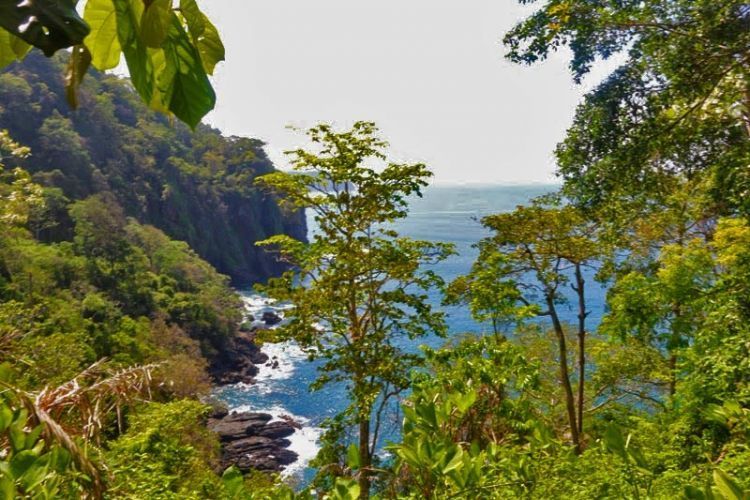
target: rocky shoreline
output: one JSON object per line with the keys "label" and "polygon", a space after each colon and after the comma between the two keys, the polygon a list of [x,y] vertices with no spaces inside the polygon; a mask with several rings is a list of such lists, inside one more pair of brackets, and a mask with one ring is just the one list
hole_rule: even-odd
{"label": "rocky shoreline", "polygon": [[208,428],[218,434],[222,445],[221,462],[221,470],[234,465],[243,472],[254,470],[269,472],[279,472],[298,459],[297,453],[288,449],[290,442],[287,438],[297,430],[301,428],[300,424],[287,417],[274,421],[272,415],[266,413],[246,412],[232,412],[220,411],[214,413],[208,421]]}
{"label": "rocky shoreline", "polygon": [[[225,409],[216,409],[208,420],[208,428],[218,434],[221,444],[221,470],[234,465],[243,472],[254,470],[269,472],[279,472],[299,459],[297,453],[288,449],[290,442],[287,438],[301,428],[301,424],[286,416],[282,416],[275,421],[271,414],[259,412],[230,412]],[[272,369],[276,367],[278,363],[260,350],[255,343],[255,333],[260,329],[269,328],[281,322],[282,318],[275,313],[265,312],[259,323],[255,322],[250,328],[242,328],[226,347],[214,360],[210,368],[210,373],[215,385],[220,386],[242,383],[254,384],[259,371],[259,366],[267,366]]]}

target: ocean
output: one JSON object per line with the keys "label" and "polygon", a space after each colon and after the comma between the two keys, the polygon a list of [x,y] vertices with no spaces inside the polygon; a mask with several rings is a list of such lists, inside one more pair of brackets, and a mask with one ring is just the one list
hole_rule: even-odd
{"label": "ocean", "polygon": [[[291,449],[299,454],[299,460],[282,473],[293,483],[303,484],[310,480],[315,471],[306,466],[318,451],[317,442],[321,434],[320,423],[338,413],[348,404],[343,387],[328,387],[313,393],[309,392],[309,385],[316,377],[316,364],[308,361],[302,352],[292,343],[263,345],[262,349],[272,360],[278,362],[278,367],[262,366],[255,385],[236,384],[218,389],[216,395],[233,410],[262,411],[278,417],[283,414],[291,416],[305,425],[290,438]],[[433,186],[426,189],[423,197],[412,199],[408,217],[394,225],[401,235],[418,239],[454,243],[457,253],[433,268],[446,282],[468,272],[477,254],[474,244],[488,234],[478,220],[485,215],[509,211],[537,196],[553,191],[557,187],[546,185],[526,186]],[[492,327],[474,321],[465,307],[444,307],[451,336],[466,333],[488,333]],[[251,291],[242,291],[242,295],[248,312],[258,319],[264,310],[272,310],[283,316],[285,305],[274,304]],[[589,305],[592,314],[589,320],[592,324],[598,323],[603,313],[605,291],[595,284],[592,279],[588,279],[590,296]],[[397,437],[400,415],[394,414],[386,424],[384,436]],[[573,322],[577,312],[572,304],[562,306],[561,311],[564,320]],[[417,343],[438,347],[445,343],[446,339],[435,337],[420,338]],[[441,303],[440,292],[434,291],[429,299],[434,306]],[[311,233],[315,231],[314,224],[309,220]]]}

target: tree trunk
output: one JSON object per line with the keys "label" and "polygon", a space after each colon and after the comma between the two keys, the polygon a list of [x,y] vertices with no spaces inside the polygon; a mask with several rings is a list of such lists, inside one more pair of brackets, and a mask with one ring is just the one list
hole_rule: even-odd
{"label": "tree trunk", "polygon": [[577,293],[579,309],[578,316],[578,396],[577,405],[578,431],[579,435],[583,435],[583,418],[585,379],[585,364],[586,360],[585,353],[585,344],[586,334],[585,321],[588,314],[586,310],[585,297],[585,281],[582,274],[580,264],[576,264],[575,268],[576,286],[574,288]]}
{"label": "tree trunk", "polygon": [[560,381],[565,393],[566,405],[571,435],[576,454],[580,454],[581,448],[576,415],[575,399],[570,381],[568,368],[566,340],[563,328],[556,311],[552,297],[547,297],[546,300],[553,323],[554,330],[558,340],[559,354]]}
{"label": "tree trunk", "polygon": [[371,464],[370,445],[369,441],[370,435],[370,423],[369,414],[364,418],[360,416],[359,427],[359,456],[360,466],[358,482],[360,487],[360,500],[366,500],[369,498],[370,482],[370,470]]}

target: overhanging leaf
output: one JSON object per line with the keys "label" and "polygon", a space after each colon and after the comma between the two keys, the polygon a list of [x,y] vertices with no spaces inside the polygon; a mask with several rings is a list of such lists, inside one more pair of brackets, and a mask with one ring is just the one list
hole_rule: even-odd
{"label": "overhanging leaf", "polygon": [[161,47],[167,37],[173,15],[171,11],[172,0],[154,0],[145,9],[142,16],[140,28],[141,39],[146,46],[152,48],[157,48]]}
{"label": "overhanging leaf", "polygon": [[200,10],[195,0],[180,0],[180,11],[187,24],[188,30],[192,40],[199,52],[205,69],[208,74],[213,74],[216,64],[225,59],[225,49],[221,40],[217,29],[210,21]]}
{"label": "overhanging leaf", "polygon": [[21,39],[5,30],[0,29],[0,68],[5,66],[17,60],[21,60],[27,53],[31,46]]}
{"label": "overhanging leaf", "polygon": [[65,79],[66,98],[69,105],[75,110],[78,106],[78,89],[91,64],[92,58],[90,53],[84,45],[76,45],[73,49],[70,57]]}
{"label": "overhanging leaf", "polygon": [[84,19],[90,25],[91,31],[84,41],[86,46],[91,54],[93,66],[102,71],[116,67],[119,63],[122,50],[118,39],[117,16],[113,0],[87,0],[84,12]]}
{"label": "overhanging leaf", "polygon": [[0,0],[0,26],[30,44],[39,48],[49,57],[59,49],[70,47],[82,43],[89,32],[89,27],[77,13],[75,0],[36,0],[32,1]]}
{"label": "overhanging leaf", "polygon": [[190,42],[189,38],[176,16],[173,16],[173,21],[167,39],[164,44],[164,49],[167,61],[167,67],[171,66],[176,69],[172,86],[171,98],[169,102],[169,110],[193,129],[207,113],[213,109],[216,97],[208,78],[197,50]]}
{"label": "overhanging leaf", "polygon": [[125,56],[133,86],[146,103],[151,103],[155,81],[153,64],[149,56],[146,45],[142,43],[139,34],[140,28],[139,24],[143,13],[143,4],[141,0],[113,0],[115,8],[118,40]]}

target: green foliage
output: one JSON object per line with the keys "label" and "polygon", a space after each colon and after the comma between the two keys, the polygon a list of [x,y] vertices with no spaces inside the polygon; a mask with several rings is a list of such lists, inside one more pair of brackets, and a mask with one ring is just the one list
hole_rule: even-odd
{"label": "green foliage", "polygon": [[[0,476],[6,498],[17,493],[31,498],[74,497],[86,494],[98,499],[107,485],[112,494],[137,498],[206,498],[221,486],[214,469],[218,442],[205,428],[205,407],[190,399],[208,391],[207,362],[222,349],[235,332],[241,317],[241,302],[224,277],[196,255],[185,243],[173,241],[157,229],[127,218],[111,194],[103,193],[69,205],[69,214],[74,224],[74,240],[46,243],[34,238],[37,219],[45,214],[47,201],[55,198],[33,182],[27,172],[19,168],[0,174],[0,225],[0,355],[4,376],[0,384],[25,404],[21,405],[0,393],[0,457]],[[0,134],[3,161],[21,160],[29,151]],[[140,390],[144,395],[172,402],[134,405]],[[111,485],[102,480],[101,469],[113,473]],[[141,382],[141,373],[147,373],[148,389]],[[132,365],[157,363],[142,370]],[[76,444],[79,438],[87,441],[85,448]],[[99,456],[100,446],[108,451]],[[100,373],[112,374],[103,380]]]}
{"label": "green foliage", "polygon": [[[181,123],[171,123],[142,104],[127,81],[93,71],[81,84],[78,95],[83,107],[73,113],[63,101],[64,85],[60,74],[68,62],[63,55],[50,59],[32,53],[23,63],[10,66],[0,76],[0,120],[14,139],[31,148],[34,153],[19,162],[45,190],[49,211],[41,218],[35,218],[35,236],[44,241],[71,240],[74,223],[67,214],[65,197],[74,202],[106,191],[114,195],[103,201],[112,206],[113,198],[127,216],[157,227],[174,239],[184,241],[199,255],[233,280],[235,285],[245,287],[284,271],[284,266],[252,243],[276,234],[289,234],[304,240],[306,231],[303,213],[282,211],[273,197],[265,196],[253,187],[253,179],[275,169],[263,151],[263,143],[254,139],[222,136],[217,130],[202,125],[193,133]],[[90,1],[86,6],[93,9],[99,2]],[[202,29],[211,30],[207,23]]]}
{"label": "green foliage", "polygon": [[108,494],[120,498],[190,498],[201,499],[214,495],[221,483],[210,467],[211,462],[217,459],[216,443],[207,430],[195,424],[205,419],[209,408],[197,402],[185,400],[164,404],[151,404],[129,417],[130,430],[111,443],[107,452],[107,462],[114,468],[113,479]]}
{"label": "green foliage", "polygon": [[547,431],[533,421],[533,412],[527,394],[537,386],[537,368],[526,362],[520,349],[501,337],[494,336],[475,339],[468,338],[454,347],[426,353],[430,372],[416,376],[412,393],[403,408],[404,419],[402,442],[389,448],[397,457],[394,468],[395,480],[391,493],[413,498],[466,497],[479,494],[491,496],[493,491],[524,491],[527,470],[524,457],[503,457],[504,448],[516,447],[519,452],[525,446],[536,447],[547,441]]}
{"label": "green foliage", "polygon": [[9,445],[0,461],[0,494],[4,499],[23,498],[43,499],[74,495],[77,489],[85,486],[87,481],[84,476],[77,474],[69,452],[59,445],[49,445],[40,437],[43,430],[43,425],[35,425],[30,421],[28,411],[15,405],[7,394],[0,394],[0,439]]}
{"label": "green foliage", "polygon": [[[384,150],[386,144],[375,135],[376,129],[372,123],[357,122],[350,131],[337,132],[327,125],[316,126],[307,133],[318,151],[297,150],[290,153],[296,174],[276,173],[259,178],[261,184],[281,194],[285,202],[312,212],[319,228],[309,245],[285,236],[277,236],[261,243],[278,251],[295,268],[281,278],[271,280],[266,290],[271,297],[294,304],[286,324],[279,330],[281,338],[295,339],[313,358],[325,360],[314,389],[330,382],[347,381],[351,404],[344,414],[349,422],[358,424],[359,484],[362,496],[368,495],[370,471],[381,415],[375,408],[409,387],[409,371],[420,363],[420,356],[403,351],[396,341],[399,337],[417,338],[430,333],[441,335],[445,332],[444,316],[427,305],[425,292],[431,287],[440,287],[443,283],[435,273],[423,267],[444,259],[451,251],[450,246],[400,237],[388,224],[407,215],[407,196],[420,194],[430,174],[424,165],[387,163]],[[385,168],[376,169],[366,164],[378,161],[386,162]]]}
{"label": "green foliage", "polygon": [[661,0],[610,2],[589,2],[585,0],[546,0],[539,3],[539,9],[516,26],[504,37],[511,61],[534,63],[563,47],[571,49],[570,68],[576,80],[581,80],[597,59],[605,59],[619,53],[625,56],[625,62],[598,87],[586,96],[565,139],[557,149],[559,171],[567,182],[565,188],[580,204],[605,205],[616,199],[648,196],[666,192],[671,178],[703,176],[714,184],[713,195],[716,200],[746,210],[749,120],[747,65],[749,35],[747,5],[740,0],[718,2],[711,0]]}
{"label": "green foliage", "polygon": [[66,93],[69,104],[75,109],[78,105],[78,89],[90,65],[102,71],[116,67],[124,54],[133,84],[145,103],[155,110],[173,114],[194,129],[215,104],[215,95],[208,78],[217,63],[224,60],[224,48],[217,30],[193,0],[180,2],[178,9],[174,9],[172,0],[143,1],[139,0],[86,0],[82,19],[76,11],[78,0],[38,0],[16,5],[9,1],[1,4],[0,64],[4,66],[17,59],[22,60],[29,48],[24,42],[41,49],[48,57],[61,48],[72,47],[72,54],[66,77]]}

